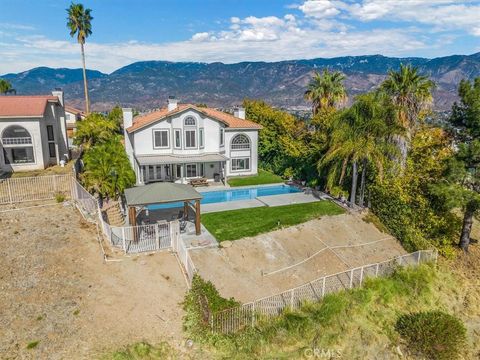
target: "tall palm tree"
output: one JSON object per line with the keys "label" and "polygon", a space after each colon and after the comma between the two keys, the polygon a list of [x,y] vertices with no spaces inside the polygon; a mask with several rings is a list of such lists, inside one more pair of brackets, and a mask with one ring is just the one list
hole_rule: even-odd
{"label": "tall palm tree", "polygon": [[92,34],[91,25],[93,18],[91,15],[91,9],[85,9],[82,4],[76,4],[72,2],[69,8],[66,10],[68,14],[67,21],[67,27],[70,31],[70,36],[74,37],[76,34],[77,40],[81,47],[84,84],[85,100],[85,111],[88,116],[90,110],[90,106],[87,81],[86,70],[84,46],[87,37]]}
{"label": "tall palm tree", "polygon": [[397,108],[398,120],[399,124],[405,128],[405,136],[400,136],[395,139],[401,153],[401,162],[402,168],[404,167],[412,136],[416,129],[421,112],[428,108],[432,101],[432,91],[435,87],[435,83],[426,76],[420,75],[417,67],[401,64],[399,71],[390,70],[387,78],[382,84],[380,90],[386,94]]}
{"label": "tall palm tree", "polygon": [[307,89],[304,95],[306,99],[312,102],[313,115],[316,115],[320,109],[333,109],[345,101],[347,97],[346,89],[343,84],[345,77],[343,74],[337,71],[331,73],[328,69],[324,69],[322,73],[315,71],[312,78],[307,87]]}
{"label": "tall palm tree", "polygon": [[356,101],[352,107],[336,118],[331,127],[331,136],[328,151],[318,164],[318,168],[329,167],[333,168],[333,177],[328,178],[328,186],[332,186],[339,174],[339,185],[343,182],[348,164],[351,164],[352,181],[350,195],[350,202],[355,205],[357,194],[359,165],[361,164],[362,170],[360,189],[360,199],[359,204],[363,207],[364,199],[367,168],[374,167],[379,177],[382,180],[384,165],[389,156],[395,155],[395,148],[391,144],[389,140],[393,134],[398,134],[401,130],[395,123],[393,109],[386,104],[380,93],[369,93],[357,97]]}

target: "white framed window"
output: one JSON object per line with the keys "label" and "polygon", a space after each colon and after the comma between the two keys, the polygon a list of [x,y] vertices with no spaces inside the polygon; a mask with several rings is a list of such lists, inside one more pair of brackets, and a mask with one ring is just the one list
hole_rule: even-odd
{"label": "white framed window", "polygon": [[11,125],[4,130],[2,135],[1,142],[3,145],[4,160],[6,164],[26,164],[35,163],[33,144],[32,138],[29,132],[21,126],[17,125]]}
{"label": "white framed window", "polygon": [[205,128],[200,128],[199,131],[199,146],[200,148],[204,148],[205,146],[204,129]]}
{"label": "white framed window", "polygon": [[47,136],[49,152],[49,155],[51,158],[55,158],[56,156],[56,148],[54,138],[54,130],[53,125],[48,125],[46,126],[47,132]]}
{"label": "white framed window", "polygon": [[199,170],[199,176],[202,176],[202,178],[205,174],[205,165],[204,163],[200,163],[198,164]]}
{"label": "white framed window", "polygon": [[224,146],[224,140],[225,136],[224,135],[225,133],[224,128],[220,128],[220,146]]}
{"label": "white framed window", "polygon": [[169,130],[167,129],[164,129],[160,130],[153,130],[153,140],[154,148],[168,148],[169,146]]}
{"label": "white framed window", "polygon": [[196,148],[196,130],[185,130],[185,147],[186,149],[191,148]]}
{"label": "white framed window", "polygon": [[181,147],[182,130],[180,129],[174,129],[174,146],[175,148],[180,149]]}
{"label": "white framed window", "polygon": [[188,178],[197,177],[197,164],[186,164],[186,177]]}
{"label": "white framed window", "polygon": [[184,120],[184,126],[196,126],[196,122],[195,118],[191,116],[187,116]]}
{"label": "white framed window", "polygon": [[250,150],[251,145],[250,140],[248,136],[244,134],[239,134],[235,136],[234,137],[231,142],[231,150]]}
{"label": "white framed window", "polygon": [[248,158],[235,158],[231,159],[231,170],[234,171],[239,171],[250,170],[250,158],[246,157]]}

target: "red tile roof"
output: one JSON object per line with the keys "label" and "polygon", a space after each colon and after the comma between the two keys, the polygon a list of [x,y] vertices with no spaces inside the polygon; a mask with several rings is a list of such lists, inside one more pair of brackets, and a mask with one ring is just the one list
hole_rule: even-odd
{"label": "red tile roof", "polygon": [[83,116],[84,114],[84,112],[83,111],[76,108],[72,106],[66,105],[65,106],[65,111],[75,114],[79,114]]}
{"label": "red tile roof", "polygon": [[133,119],[133,125],[126,130],[130,133],[150,124],[186,110],[191,109],[195,110],[200,113],[223,123],[230,128],[253,129],[261,129],[262,126],[252,121],[239,118],[227,113],[211,108],[198,107],[191,104],[179,104],[176,109],[168,112],[168,108],[164,108],[143,115],[137,116]]}
{"label": "red tile roof", "polygon": [[30,96],[14,96],[7,95],[3,96],[0,96],[0,117],[43,117],[48,102],[59,102],[58,97],[50,95]]}

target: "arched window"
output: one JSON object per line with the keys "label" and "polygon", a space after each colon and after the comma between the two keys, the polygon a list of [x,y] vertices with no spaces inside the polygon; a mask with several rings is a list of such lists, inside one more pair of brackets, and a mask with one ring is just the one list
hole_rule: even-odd
{"label": "arched window", "polygon": [[18,125],[12,125],[5,129],[2,134],[2,143],[3,145],[5,164],[27,164],[35,162],[31,135],[26,129]]}
{"label": "arched window", "polygon": [[184,125],[187,126],[194,126],[196,125],[196,121],[194,117],[190,116],[189,116],[184,119]]}
{"label": "arched window", "polygon": [[231,144],[231,150],[249,150],[250,148],[250,140],[247,135],[242,134],[238,134],[232,139]]}
{"label": "arched window", "polygon": [[28,144],[32,144],[32,139],[30,133],[24,128],[18,125],[14,125],[7,127],[4,131],[2,135],[2,141],[3,145],[15,145]]}

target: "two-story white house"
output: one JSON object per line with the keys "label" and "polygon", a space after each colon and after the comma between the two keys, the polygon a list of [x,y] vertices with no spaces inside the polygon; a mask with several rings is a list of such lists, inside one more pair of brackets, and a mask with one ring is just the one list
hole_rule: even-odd
{"label": "two-story white house", "polygon": [[50,95],[28,96],[0,96],[0,171],[7,172],[36,170],[45,168],[51,165],[59,164],[62,159],[68,158],[67,134],[62,90],[56,90]]}
{"label": "two-story white house", "polygon": [[239,175],[257,175],[258,157],[258,133],[261,128],[259,124],[245,119],[245,111],[241,108],[236,109],[234,116],[215,109],[195,106],[190,104],[179,104],[175,98],[169,98],[167,107],[133,118],[132,109],[123,109],[123,113],[125,137],[125,149],[137,176],[137,183],[141,184],[158,181],[170,181],[184,183],[194,178],[204,177],[209,181],[225,181],[227,177]]}

